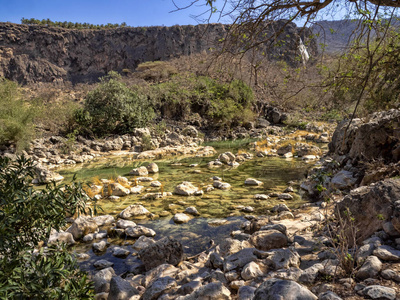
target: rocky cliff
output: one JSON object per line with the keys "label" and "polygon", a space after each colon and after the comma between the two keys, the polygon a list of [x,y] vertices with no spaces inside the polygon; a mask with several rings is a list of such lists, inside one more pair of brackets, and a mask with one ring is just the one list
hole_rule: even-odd
{"label": "rocky cliff", "polygon": [[[74,83],[79,82],[92,81],[112,70],[119,71],[125,69],[134,70],[139,63],[147,61],[166,60],[170,58],[199,53],[215,48],[218,41],[224,37],[229,29],[229,25],[216,24],[189,26],[125,28],[102,30],[74,30],[34,25],[23,25],[8,23],[0,23],[0,76],[25,84],[39,82],[60,82],[68,80]],[[284,48],[274,48],[272,56],[278,56],[286,60],[294,61],[297,54],[299,35],[304,35],[303,31],[294,24],[290,24],[281,35],[286,41]],[[313,54],[316,50],[315,41],[310,47]]]}

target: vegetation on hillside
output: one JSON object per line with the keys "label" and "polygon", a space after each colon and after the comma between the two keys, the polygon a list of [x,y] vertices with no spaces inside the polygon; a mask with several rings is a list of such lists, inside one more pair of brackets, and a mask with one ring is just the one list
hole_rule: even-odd
{"label": "vegetation on hillside", "polygon": [[109,29],[122,28],[127,27],[127,24],[124,22],[120,24],[115,23],[115,24],[110,23],[104,24],[95,24],[74,22],[60,21],[53,21],[47,18],[48,19],[43,19],[41,20],[33,18],[28,19],[24,18],[21,19],[21,24],[30,25],[41,25],[53,27],[58,27],[70,29]]}
{"label": "vegetation on hillside", "polygon": [[80,184],[74,183],[64,186],[48,185],[44,190],[34,190],[31,180],[35,174],[35,168],[31,160],[21,157],[14,161],[0,156],[0,281],[0,299],[89,299],[93,297],[91,284],[85,274],[79,270],[77,263],[73,256],[61,244],[44,246],[49,237],[52,229],[59,230],[65,226],[66,216],[71,216],[77,213],[88,213],[85,203],[87,197]]}

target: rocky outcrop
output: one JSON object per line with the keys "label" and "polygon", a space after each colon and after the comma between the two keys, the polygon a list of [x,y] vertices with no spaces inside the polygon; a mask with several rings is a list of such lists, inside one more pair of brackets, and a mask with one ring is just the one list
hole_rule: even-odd
{"label": "rocky outcrop", "polygon": [[[125,28],[102,30],[75,30],[35,25],[21,25],[9,23],[0,23],[0,76],[25,84],[37,82],[61,82],[66,80],[75,82],[93,81],[111,71],[134,70],[140,62],[162,60],[209,51],[209,49],[217,47],[218,41],[223,39],[231,26],[222,24],[206,24],[194,26],[152,27]],[[293,23],[289,23],[279,38],[285,40],[282,47],[271,47],[259,50],[268,53],[271,58],[277,57],[295,63],[298,52],[299,37],[304,34],[304,29],[299,28]],[[312,42],[309,47],[309,53],[316,53],[316,43]],[[276,22],[278,27],[287,22]]]}

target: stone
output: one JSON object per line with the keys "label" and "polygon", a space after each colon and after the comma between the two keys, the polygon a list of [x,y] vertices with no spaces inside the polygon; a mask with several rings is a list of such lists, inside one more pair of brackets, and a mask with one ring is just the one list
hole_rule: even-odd
{"label": "stone", "polygon": [[255,199],[260,200],[268,200],[269,198],[269,196],[264,194],[256,194],[254,197]]}
{"label": "stone", "polygon": [[195,192],[198,191],[198,188],[194,186],[191,182],[190,182],[185,181],[180,184],[176,186],[174,190],[174,194],[187,196],[194,195]]}
{"label": "stone", "polygon": [[333,177],[330,182],[330,185],[332,189],[338,189],[342,190],[344,189],[351,188],[356,183],[357,179],[358,178],[353,177],[353,173],[349,171],[343,170],[342,170],[337,173]]}
{"label": "stone", "polygon": [[382,268],[382,262],[375,256],[369,256],[364,263],[360,269],[358,270],[355,277],[361,280],[364,280],[368,278],[375,278],[378,274]]}
{"label": "stone", "polygon": [[121,258],[123,258],[127,257],[130,253],[130,251],[121,247],[114,247],[112,250],[113,256]]}
{"label": "stone", "polygon": [[57,243],[63,243],[69,246],[74,244],[76,243],[74,239],[72,234],[69,232],[56,232],[51,234],[48,240],[48,245],[53,245]]}
{"label": "stone", "polygon": [[59,174],[49,170],[44,167],[40,165],[38,165],[34,168],[36,168],[36,176],[32,181],[33,184],[47,184],[53,182],[57,182],[61,181],[65,178]]}
{"label": "stone", "polygon": [[283,269],[279,269],[275,271],[269,272],[267,275],[267,277],[277,278],[287,280],[292,280],[297,282],[300,277],[302,274],[302,270],[296,267],[289,267],[291,268]]}
{"label": "stone", "polygon": [[294,250],[292,250],[287,248],[285,249],[274,249],[268,252],[267,253],[268,257],[267,259],[268,263],[272,265],[273,269],[276,269],[274,270],[285,268],[294,267],[298,268],[300,265],[300,255]]}
{"label": "stone", "polygon": [[318,300],[341,300],[343,299],[338,296],[338,295],[331,291],[327,291],[327,292],[322,293],[318,296]]}
{"label": "stone", "polygon": [[382,286],[376,285],[372,285],[365,287],[362,291],[363,294],[373,299],[377,299],[381,300],[385,299],[390,300],[395,300],[396,298],[396,292],[394,289]]}
{"label": "stone", "polygon": [[294,191],[293,187],[290,186],[288,187],[284,190],[284,193],[293,193]]}
{"label": "stone", "polygon": [[250,206],[246,206],[248,207],[244,207],[240,210],[246,213],[250,213],[254,211],[254,208]]}
{"label": "stone", "polygon": [[387,222],[386,221],[383,225],[383,230],[391,237],[396,237],[394,238],[400,237],[400,232],[397,230],[396,229],[391,221]]}
{"label": "stone", "polygon": [[275,206],[271,209],[273,211],[271,212],[276,212],[281,213],[279,212],[288,211],[289,213],[290,209],[287,206],[286,204],[279,204]]}
{"label": "stone", "polygon": [[139,295],[139,291],[131,285],[129,281],[122,278],[118,276],[113,276],[110,282],[110,289],[108,297],[108,300],[130,300],[132,296]]}
{"label": "stone", "polygon": [[257,254],[257,249],[253,248],[245,248],[241,250],[226,257],[225,256],[224,263],[224,272],[228,272],[234,270],[242,268],[249,263],[258,259]]}
{"label": "stone", "polygon": [[114,196],[119,196],[119,197],[128,195],[129,193],[130,195],[130,189],[125,187],[119,183],[115,182],[117,183],[110,183],[109,186],[111,190],[111,195]]}
{"label": "stone", "polygon": [[113,276],[115,276],[115,272],[113,268],[112,267],[108,267],[99,271],[94,275],[93,279],[94,285],[94,289],[95,293],[108,292],[109,292],[110,288],[110,282]]}
{"label": "stone", "polygon": [[157,164],[153,162],[154,163],[151,163],[146,167],[148,171],[148,173],[157,173],[159,172],[159,168]]}
{"label": "stone", "polygon": [[150,186],[153,187],[161,187],[162,185],[162,183],[158,181],[155,181],[151,182]]}
{"label": "stone", "polygon": [[170,264],[163,264],[146,272],[144,277],[141,283],[144,287],[146,287],[150,286],[153,282],[159,278],[168,276],[174,278],[176,278],[175,277],[179,271],[179,269]]}
{"label": "stone", "polygon": [[184,284],[177,290],[177,294],[184,295],[190,294],[192,293],[200,287],[202,286],[201,282],[197,280],[194,280],[189,282],[185,284]]}
{"label": "stone", "polygon": [[189,220],[190,222],[191,217],[183,213],[178,213],[173,216],[173,221],[178,224],[187,223]]}
{"label": "stone", "polygon": [[213,183],[213,187],[219,189],[223,190],[227,190],[231,188],[231,185],[229,183],[223,182],[216,180]]}
{"label": "stone", "polygon": [[[392,178],[390,179],[382,180],[368,186],[363,186],[351,191],[350,195],[346,196],[341,202],[337,204],[336,215],[339,211],[343,217],[348,209],[355,221],[354,225],[358,228],[363,229],[357,231],[357,239],[364,240],[372,235],[376,232],[382,230],[385,222],[391,221],[395,229],[399,232],[400,226],[400,210],[397,209],[395,205],[395,201],[400,198],[400,178]],[[396,227],[397,222],[399,222],[399,228]]]}
{"label": "stone", "polygon": [[166,263],[173,265],[179,264],[183,259],[183,247],[181,243],[174,239],[169,237],[165,237],[155,243],[148,246],[139,251],[139,256],[145,266],[147,271],[154,268]]}
{"label": "stone", "polygon": [[129,227],[125,229],[125,234],[130,237],[135,238],[137,238],[141,236],[154,237],[156,234],[157,233],[153,230],[149,228],[145,227],[141,225],[138,225],[134,227]]}
{"label": "stone", "polygon": [[132,204],[123,210],[118,216],[123,219],[128,219],[146,216],[150,214],[150,212],[145,208],[141,205],[136,204]]}
{"label": "stone", "polygon": [[294,219],[294,216],[291,212],[287,211],[281,211],[283,212],[279,213],[280,214],[273,219],[278,220],[289,220]]}
{"label": "stone", "polygon": [[157,279],[148,287],[144,293],[141,298],[143,300],[154,300],[159,299],[160,296],[164,293],[168,293],[168,291],[177,286],[177,284],[176,280],[169,276],[165,276],[167,277],[162,277]]}
{"label": "stone", "polygon": [[116,224],[117,229],[118,228],[125,229],[129,227],[135,227],[136,225],[137,224],[132,221],[121,219],[119,219]]}
{"label": "stone", "polygon": [[258,186],[263,184],[263,182],[255,179],[253,178],[247,178],[244,183],[245,185]]}
{"label": "stone", "polygon": [[293,196],[291,194],[287,193],[282,193],[278,195],[278,199],[289,200],[293,200]]}
{"label": "stone", "polygon": [[253,299],[256,288],[255,287],[247,286],[243,286],[239,288],[238,293],[238,300],[251,300]]}
{"label": "stone", "polygon": [[133,169],[129,172],[130,175],[141,176],[145,176],[149,174],[148,169],[146,167],[142,166],[141,167]]}
{"label": "stone", "polygon": [[317,300],[318,298],[310,291],[305,287],[300,285],[294,281],[277,279],[273,278],[265,281],[256,289],[253,300],[273,300],[277,299],[296,300]]}
{"label": "stone", "polygon": [[113,216],[109,215],[101,215],[103,216],[99,216],[93,217],[93,220],[96,222],[97,226],[103,226],[110,225],[115,222],[115,220]]}
{"label": "stone", "polygon": [[97,269],[99,270],[111,267],[115,264],[114,263],[103,259],[102,259],[100,260],[99,260],[95,262],[94,262],[93,266]]}
{"label": "stone", "polygon": [[200,214],[195,207],[187,207],[185,210],[186,213],[196,216],[199,216]]}
{"label": "stone", "polygon": [[374,255],[380,259],[386,261],[400,261],[400,250],[397,250],[387,245],[384,245],[379,247],[373,251],[373,255]]}
{"label": "stone", "polygon": [[189,295],[182,297],[178,297],[177,300],[196,300],[200,299],[215,300],[230,300],[231,298],[231,293],[230,292],[222,283],[218,282],[212,282],[208,284],[200,287],[192,293]]}
{"label": "stone", "polygon": [[266,251],[272,249],[281,248],[287,246],[288,242],[288,240],[287,236],[283,234],[279,231],[275,230],[271,229],[273,230],[259,231],[252,234],[249,240],[249,242],[257,248],[257,249]]}
{"label": "stone", "polygon": [[97,243],[93,243],[92,245],[93,251],[102,252],[106,250],[107,248],[107,242],[105,241],[101,241]]}
{"label": "stone", "polygon": [[216,252],[212,252],[209,259],[211,266],[216,269],[223,269],[224,263],[224,261],[220,254]]}
{"label": "stone", "polygon": [[304,270],[299,278],[299,282],[307,284],[312,284],[317,278],[320,270],[324,269],[324,267],[322,264],[318,263]]}
{"label": "stone", "polygon": [[275,230],[279,231],[286,236],[287,236],[287,229],[285,225],[283,224],[268,224],[263,226],[259,229],[260,231]]}
{"label": "stone", "polygon": [[138,238],[132,247],[136,250],[139,251],[147,247],[152,244],[157,243],[154,240],[154,239],[147,237],[144,235]]}
{"label": "stone", "polygon": [[143,191],[144,187],[145,186],[137,185],[135,186],[130,188],[130,193],[133,194],[139,194]]}
{"label": "stone", "polygon": [[232,154],[234,153],[228,152],[224,152],[226,153],[221,153],[218,158],[218,160],[222,162],[222,163],[229,164],[227,163],[231,162],[235,161],[235,155]]}
{"label": "stone", "polygon": [[264,275],[259,266],[256,262],[253,261],[244,266],[242,272],[241,271],[241,276],[244,280],[248,281],[249,280],[253,280],[259,276],[260,276]]}
{"label": "stone", "polygon": [[71,233],[74,239],[78,240],[88,233],[93,233],[97,231],[98,230],[98,226],[94,219],[90,217],[85,216],[81,216],[76,219],[75,219],[73,223],[67,230],[67,232]]}

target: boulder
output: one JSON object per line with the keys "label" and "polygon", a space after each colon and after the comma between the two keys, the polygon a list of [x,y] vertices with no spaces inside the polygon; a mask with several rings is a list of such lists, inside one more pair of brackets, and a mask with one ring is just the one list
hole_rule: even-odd
{"label": "boulder", "polygon": [[357,181],[357,178],[353,177],[353,173],[349,171],[343,170],[342,170],[337,173],[334,176],[331,180],[330,185],[332,189],[339,189],[341,190],[353,187]]}
{"label": "boulder", "polygon": [[52,245],[58,243],[64,243],[69,246],[74,244],[76,243],[74,239],[72,234],[69,232],[55,232],[50,235],[50,236],[47,243],[50,245]]}
{"label": "boulder", "polygon": [[196,187],[190,182],[185,181],[180,184],[176,186],[174,190],[174,194],[187,196],[194,195],[199,189]]}
{"label": "boulder", "polygon": [[256,278],[263,275],[263,273],[260,268],[258,264],[255,262],[251,262],[249,263],[243,267],[243,269],[241,273],[241,277],[246,281],[255,279]]}
{"label": "boulder", "polygon": [[150,163],[146,168],[147,168],[148,173],[157,173],[159,172],[159,168],[157,164],[153,162],[154,163]]}
{"label": "boulder", "polygon": [[178,213],[173,216],[173,221],[178,224],[187,223],[189,220],[190,222],[191,217],[183,213]]}
{"label": "boulder", "polygon": [[115,182],[117,183],[111,183],[110,182],[109,187],[111,191],[111,194],[109,195],[118,196],[125,196],[129,194],[130,194],[130,189],[125,187],[119,183]]}
{"label": "boulder", "polygon": [[231,185],[228,183],[217,180],[214,180],[213,185],[214,188],[217,188],[223,190],[227,190],[231,188]]}
{"label": "boulder", "polygon": [[199,216],[200,215],[196,208],[194,207],[187,207],[185,210],[186,213],[196,216]]}
{"label": "boulder", "polygon": [[106,250],[107,248],[107,242],[105,241],[101,241],[97,243],[93,243],[92,245],[93,251],[98,252],[102,252]]}
{"label": "boulder", "polygon": [[253,299],[256,288],[255,287],[247,286],[246,285],[241,287],[240,287],[238,291],[238,300],[251,300]]}
{"label": "boulder", "polygon": [[148,287],[144,293],[141,298],[143,300],[154,300],[159,299],[160,296],[165,293],[177,286],[177,284],[176,280],[169,276],[165,276],[167,277],[161,277],[156,280]]}
{"label": "boulder", "polygon": [[267,253],[268,257],[267,260],[272,266],[275,270],[284,268],[286,269],[290,267],[294,267],[298,268],[300,265],[300,256],[295,250],[285,249],[273,249]]}
{"label": "boulder", "polygon": [[124,219],[139,218],[149,215],[150,213],[148,210],[141,205],[135,204],[133,204],[124,209],[119,215],[120,218]]}
{"label": "boulder", "polygon": [[351,191],[350,195],[346,196],[337,206],[335,212],[337,215],[339,211],[343,218],[347,213],[348,209],[355,222],[355,226],[359,229],[363,229],[357,231],[357,239],[364,240],[369,237],[374,233],[383,229],[383,224],[388,221],[391,221],[395,229],[400,232],[400,207],[396,206],[395,201],[400,199],[400,178],[393,178],[377,182],[368,186],[363,186]]}
{"label": "boulder", "polygon": [[229,290],[220,282],[212,282],[204,286],[202,286],[189,295],[176,298],[179,300],[196,300],[200,299],[215,300],[230,300],[231,298],[231,294]]}
{"label": "boulder", "polygon": [[289,200],[293,200],[293,196],[291,194],[287,193],[282,193],[278,195],[278,199]]}
{"label": "boulder", "polygon": [[400,261],[400,250],[397,250],[387,245],[384,245],[379,247],[373,251],[373,255],[374,255],[382,260],[387,261]]}
{"label": "boulder", "polygon": [[237,252],[232,254],[228,256],[224,259],[224,272],[226,272],[242,268],[249,263],[257,260],[258,258],[257,256],[258,250],[254,248],[245,248]]}
{"label": "boulder", "polygon": [[148,170],[145,166],[141,166],[141,167],[133,169],[129,172],[130,175],[141,176],[145,176],[149,174]]}
{"label": "boulder", "polygon": [[96,261],[93,265],[96,269],[100,270],[111,267],[115,264],[114,263],[103,259]]}
{"label": "boulder", "polygon": [[118,228],[125,229],[129,227],[133,227],[137,226],[136,223],[135,223],[132,221],[121,219],[119,219],[116,224],[117,229]]}
{"label": "boulder", "polygon": [[120,247],[114,247],[112,250],[113,256],[123,258],[127,257],[130,253],[130,251],[124,248]]}
{"label": "boulder", "polygon": [[147,270],[149,270],[166,263],[173,265],[177,265],[182,261],[183,257],[183,247],[181,243],[174,239],[169,237],[165,237],[155,243],[150,245],[139,251],[139,257],[143,262]]}
{"label": "boulder", "polygon": [[127,300],[131,299],[132,296],[139,295],[139,291],[131,285],[129,281],[122,278],[118,276],[113,276],[110,282],[110,289],[108,297],[108,300]]}
{"label": "boulder", "polygon": [[364,280],[368,278],[375,278],[381,270],[382,268],[382,262],[375,256],[369,256],[364,263],[361,268],[357,271],[356,275],[356,279],[357,278],[361,280]]}
{"label": "boulder", "polygon": [[382,300],[380,299],[391,300],[395,300],[396,298],[396,291],[392,288],[376,285],[372,285],[365,287],[362,291],[362,293],[372,299],[377,299]]}
{"label": "boulder", "polygon": [[86,216],[81,216],[76,219],[75,219],[73,223],[67,230],[67,232],[71,233],[74,239],[78,240],[84,236],[89,233],[93,233],[97,231],[98,231],[98,226],[96,222],[93,218]]}
{"label": "boulder", "polygon": [[153,230],[149,228],[139,225],[132,227],[125,228],[125,234],[130,237],[135,238],[137,238],[141,236],[154,237],[156,234],[157,233]]}
{"label": "boulder", "polygon": [[110,289],[110,282],[113,276],[115,276],[115,272],[113,268],[112,267],[108,267],[99,271],[94,275],[93,279],[94,285],[94,289],[95,293],[108,292]]}
{"label": "boulder", "polygon": [[317,300],[318,298],[311,292],[305,287],[300,285],[293,281],[288,280],[284,280],[273,278],[265,281],[256,289],[255,294],[253,300],[273,300],[277,299],[294,300]]}
{"label": "boulder", "polygon": [[98,226],[102,226],[109,225],[115,222],[115,220],[113,216],[109,215],[101,215],[103,216],[99,216],[93,217],[93,219],[96,223]]}
{"label": "boulder", "polygon": [[263,182],[255,179],[253,178],[247,178],[244,183],[246,185],[258,186],[263,184]]}
{"label": "boulder", "polygon": [[276,230],[267,230],[265,231],[259,231],[252,234],[249,240],[249,242],[257,248],[257,249],[266,251],[272,249],[281,248],[287,246],[288,242],[288,240],[287,236]]}

